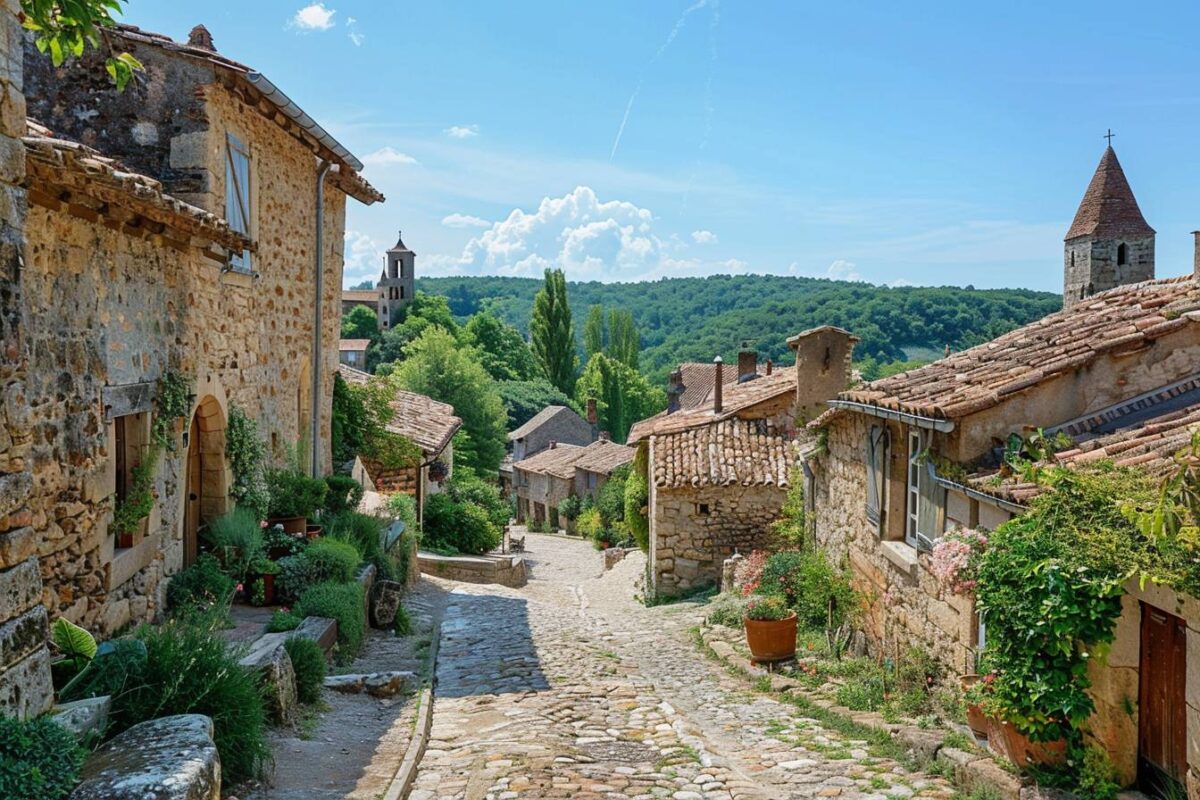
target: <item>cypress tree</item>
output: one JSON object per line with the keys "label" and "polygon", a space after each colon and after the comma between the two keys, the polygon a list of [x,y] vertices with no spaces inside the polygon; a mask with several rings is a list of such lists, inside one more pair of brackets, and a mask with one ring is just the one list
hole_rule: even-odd
{"label": "cypress tree", "polygon": [[544,277],[544,285],[535,298],[530,324],[532,347],[534,354],[550,382],[562,392],[569,395],[573,394],[578,361],[571,312],[568,302],[565,277],[562,271],[546,269]]}

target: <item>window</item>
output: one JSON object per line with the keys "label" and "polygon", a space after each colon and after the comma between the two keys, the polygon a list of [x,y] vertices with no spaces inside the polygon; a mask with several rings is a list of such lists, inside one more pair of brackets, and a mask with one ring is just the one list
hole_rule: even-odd
{"label": "window", "polygon": [[907,494],[907,509],[905,542],[916,548],[919,525],[920,499],[919,495],[922,466],[921,454],[922,450],[920,433],[912,430],[909,437],[909,448]]}
{"label": "window", "polygon": [[[150,414],[143,412],[113,417],[112,448],[111,454],[114,468],[114,505],[122,503],[129,499],[130,493],[136,490],[134,484],[134,471],[141,463],[148,448],[150,432]],[[142,519],[140,530],[120,536],[115,544],[119,548],[130,547],[137,543],[145,532],[149,519]]]}
{"label": "window", "polygon": [[[232,134],[227,134],[226,183],[225,201],[227,222],[231,230],[238,232],[249,238],[251,234],[251,222],[252,218],[249,150]],[[247,273],[252,271],[251,254],[248,250],[230,255],[230,264],[234,270]]]}
{"label": "window", "polygon": [[925,459],[925,452],[928,446],[927,435],[920,430],[910,430],[909,441],[907,500],[907,512],[905,534],[905,542],[918,550],[930,550],[938,537],[944,524],[945,490],[934,481],[930,463]]}
{"label": "window", "polygon": [[1125,243],[1118,244],[1117,253],[1117,261],[1118,265],[1123,265],[1127,264],[1127,247]]}
{"label": "window", "polygon": [[886,464],[889,434],[886,425],[873,425],[868,432],[866,447],[867,486],[866,513],[868,521],[878,533],[882,531],[885,517]]}
{"label": "window", "polygon": [[399,288],[399,299],[403,300],[404,299],[405,299],[404,291],[404,287],[403,286]]}
{"label": "window", "polygon": [[710,515],[710,509],[709,504],[705,503],[699,503],[696,507],[698,515],[705,516]]}

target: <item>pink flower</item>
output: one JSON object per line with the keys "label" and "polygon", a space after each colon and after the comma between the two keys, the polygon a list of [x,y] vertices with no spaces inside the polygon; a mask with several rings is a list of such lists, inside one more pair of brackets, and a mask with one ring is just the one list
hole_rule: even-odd
{"label": "pink flower", "polygon": [[978,560],[987,545],[987,537],[981,532],[969,529],[963,529],[950,532],[941,537],[934,546],[930,562],[930,572],[954,594],[967,594],[973,591],[976,585],[976,576],[978,569]]}
{"label": "pink flower", "polygon": [[236,592],[240,593],[244,592],[244,587],[242,583],[238,583],[236,586]]}
{"label": "pink flower", "polygon": [[750,555],[738,563],[734,572],[734,583],[741,588],[742,596],[749,596],[757,589],[761,580],[762,573],[770,554],[763,550],[753,550]]}

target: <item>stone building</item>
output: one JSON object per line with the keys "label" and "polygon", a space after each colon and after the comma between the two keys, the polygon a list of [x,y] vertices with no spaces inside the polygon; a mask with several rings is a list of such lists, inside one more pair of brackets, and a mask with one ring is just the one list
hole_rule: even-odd
{"label": "stone building", "polygon": [[[713,398],[714,380],[715,373],[711,363],[695,362],[683,362],[669,375],[667,391],[669,401],[673,410],[685,410],[711,403]],[[722,370],[722,380],[725,387],[745,381],[752,377],[772,373],[773,366],[770,361],[760,365],[755,352],[743,348],[739,353],[738,368]]]}
{"label": "stone building", "polygon": [[804,332],[788,340],[798,357],[794,366],[759,375],[748,358],[737,369],[741,382],[726,382],[720,359],[708,368],[712,371],[710,402],[687,409],[671,404],[666,412],[634,424],[628,442],[645,450],[649,499],[649,592],[656,596],[670,596],[719,582],[722,562],[736,551],[744,553],[773,544],[771,524],[778,519],[798,460],[797,439],[813,410],[849,385],[853,344],[858,340],[844,330],[828,326]]}
{"label": "stone building", "polygon": [[339,339],[338,347],[339,353],[339,364],[347,366],[357,370],[364,370],[367,350],[370,344],[370,339]]}
{"label": "stone building", "polygon": [[376,313],[379,331],[386,330],[395,325],[403,311],[415,296],[415,253],[403,243],[401,233],[396,244],[385,253],[383,271],[374,289],[350,289],[342,291],[342,313],[347,313],[356,306],[365,307]]}
{"label": "stone building", "polygon": [[[23,463],[33,472],[27,510],[34,534],[12,552],[39,559],[42,606],[103,636],[159,613],[166,579],[196,558],[200,527],[229,508],[230,471],[225,451],[225,426],[234,407],[255,420],[273,458],[281,459],[300,442],[307,443],[315,474],[329,470],[328,430],[338,337],[345,205],[348,197],[371,204],[383,197],[358,175],[359,162],[264,76],[217,53],[203,27],[194,30],[188,45],[123,25],[108,32],[116,46],[134,53],[146,72],[121,93],[108,84],[101,54],[92,52],[57,69],[27,42],[24,63],[29,125],[23,136],[29,204],[21,301],[29,429]],[[180,375],[192,389],[152,472],[153,511],[120,539],[110,528],[114,510],[132,493],[138,468],[157,450],[150,446],[160,378]]]}
{"label": "stone building", "polygon": [[585,446],[554,443],[538,453],[513,464],[514,484],[517,501],[517,523],[547,524],[554,529],[565,527],[571,529],[570,521],[560,519],[558,504],[572,496],[596,500],[604,484],[616,469],[632,461],[635,454],[633,448],[617,444],[603,437]]}
{"label": "stone building", "polygon": [[507,438],[510,444],[510,449],[500,466],[499,476],[502,492],[508,497],[515,489],[514,463],[538,454],[555,443],[585,446],[597,438],[598,433],[595,400],[588,400],[588,421],[584,420],[575,410],[566,406],[554,405],[547,406],[518,428],[508,433]]}
{"label": "stone building", "polygon": [[[392,415],[386,431],[407,438],[421,451],[419,464],[394,469],[361,456],[356,461],[352,474],[365,488],[387,494],[404,493],[413,496],[417,504],[418,520],[422,520],[426,497],[442,491],[442,484],[453,475],[453,438],[462,425],[462,420],[454,414],[453,407],[424,395],[393,388],[394,398],[390,404]],[[341,364],[339,373],[348,383],[362,385],[372,381],[386,380]]]}

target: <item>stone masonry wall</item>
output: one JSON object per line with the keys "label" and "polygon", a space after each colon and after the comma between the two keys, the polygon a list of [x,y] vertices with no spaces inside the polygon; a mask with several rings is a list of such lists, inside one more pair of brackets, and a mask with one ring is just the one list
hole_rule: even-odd
{"label": "stone masonry wall", "polygon": [[31,717],[48,709],[52,701],[48,650],[46,646],[47,612],[40,604],[42,584],[34,552],[36,543],[29,501],[31,478],[29,455],[31,434],[25,381],[27,376],[27,350],[23,296],[22,254],[27,213],[25,192],[21,187],[25,174],[24,148],[20,140],[26,126],[18,0],[4,0],[0,6],[0,713]]}
{"label": "stone masonry wall", "polygon": [[[1155,278],[1155,236],[1124,240],[1094,240],[1090,238],[1077,239],[1067,243],[1064,249],[1064,307],[1070,307],[1095,294],[1119,286],[1149,280]],[[1118,264],[1118,248],[1123,243],[1126,247],[1126,264]]]}
{"label": "stone masonry wall", "polygon": [[[654,593],[661,598],[719,583],[723,561],[736,551],[745,554],[755,549],[770,548],[774,543],[770,525],[778,519],[786,496],[786,489],[773,486],[750,486],[733,485],[718,487],[691,487],[680,489],[655,489],[652,503],[650,575]],[[708,514],[700,514],[700,504],[707,504]]]}

